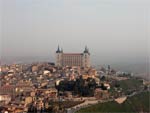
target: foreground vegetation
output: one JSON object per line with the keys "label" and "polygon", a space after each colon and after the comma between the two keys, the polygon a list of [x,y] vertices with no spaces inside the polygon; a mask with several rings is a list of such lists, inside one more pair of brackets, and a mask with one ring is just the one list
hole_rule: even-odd
{"label": "foreground vegetation", "polygon": [[71,91],[73,94],[73,95],[88,96],[94,96],[94,92],[96,87],[96,84],[95,79],[91,78],[89,78],[86,80],[81,77],[79,78],[77,78],[76,81],[72,80],[73,81],[67,80],[60,81],[59,85],[56,85],[56,88],[58,91],[59,92]]}
{"label": "foreground vegetation", "polygon": [[[112,95],[116,95],[117,92],[118,91],[119,91],[124,94],[127,95],[129,95],[136,91],[138,91],[142,89],[143,85],[143,81],[141,79],[131,78],[130,79],[118,81],[115,82],[115,84],[111,84],[112,88],[109,90],[111,94]],[[116,90],[117,88],[117,91]]]}
{"label": "foreground vegetation", "polygon": [[143,83],[143,81],[139,79],[133,78],[131,78],[131,79],[119,81],[120,86],[122,89],[122,90],[126,91],[124,90],[128,90],[139,89],[139,88]]}
{"label": "foreground vegetation", "polygon": [[149,109],[150,103],[149,104],[150,98],[150,92],[143,92],[143,93],[136,95],[127,99],[123,104],[119,104],[114,101],[105,103],[101,103],[94,105],[91,106],[87,108],[83,108],[76,112],[79,113],[92,113],[96,112],[94,113],[110,112],[125,112],[129,113],[128,112],[132,113],[137,112],[148,112],[146,113],[150,112],[150,107]]}

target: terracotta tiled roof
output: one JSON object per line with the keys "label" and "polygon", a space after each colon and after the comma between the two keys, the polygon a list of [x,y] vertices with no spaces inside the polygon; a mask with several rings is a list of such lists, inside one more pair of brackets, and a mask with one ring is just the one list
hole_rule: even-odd
{"label": "terracotta tiled roof", "polygon": [[12,85],[6,85],[1,87],[0,88],[0,89],[13,88],[15,87]]}

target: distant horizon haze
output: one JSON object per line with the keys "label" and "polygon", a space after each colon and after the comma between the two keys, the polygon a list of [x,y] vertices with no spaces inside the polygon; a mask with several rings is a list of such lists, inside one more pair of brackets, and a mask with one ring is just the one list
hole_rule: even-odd
{"label": "distant horizon haze", "polygon": [[83,0],[19,0],[1,0],[0,3],[1,8],[0,13],[0,53],[0,57],[1,62],[15,62],[50,61],[55,61],[55,52],[57,48],[58,44],[63,48],[64,52],[78,53],[83,52],[86,44],[91,54],[91,61],[93,65],[103,65],[112,64],[117,66],[129,68],[128,64],[132,67],[139,65],[137,70],[141,69],[146,72],[149,72],[150,36],[150,0]]}

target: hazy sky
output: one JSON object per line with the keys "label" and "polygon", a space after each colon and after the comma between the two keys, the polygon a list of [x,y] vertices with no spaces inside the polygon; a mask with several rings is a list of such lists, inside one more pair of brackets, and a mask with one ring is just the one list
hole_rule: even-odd
{"label": "hazy sky", "polygon": [[150,0],[1,0],[1,31],[1,52],[2,60],[8,60],[13,58],[30,57],[48,59],[54,61],[55,52],[57,48],[58,44],[63,48],[64,52],[82,52],[86,44],[89,48],[91,53],[91,58],[94,63],[100,63],[122,61],[144,61],[148,56],[148,44],[150,29]]}

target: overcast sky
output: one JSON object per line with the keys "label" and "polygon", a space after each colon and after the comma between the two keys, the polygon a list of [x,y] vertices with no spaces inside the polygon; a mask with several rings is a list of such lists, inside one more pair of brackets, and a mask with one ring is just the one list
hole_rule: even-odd
{"label": "overcast sky", "polygon": [[44,59],[46,58],[50,60],[54,61],[55,54],[58,44],[63,48],[64,52],[82,52],[86,44],[91,52],[91,58],[93,63],[100,63],[122,61],[144,61],[148,56],[148,39],[150,31],[150,0],[2,0],[1,3],[1,30],[1,52],[2,60],[8,60],[12,58],[30,57],[34,58],[39,57]]}

